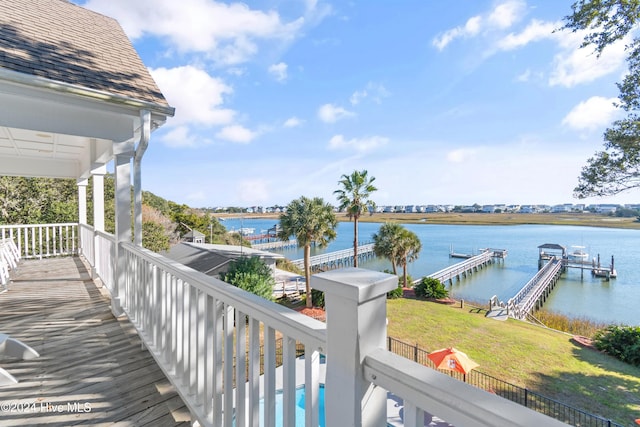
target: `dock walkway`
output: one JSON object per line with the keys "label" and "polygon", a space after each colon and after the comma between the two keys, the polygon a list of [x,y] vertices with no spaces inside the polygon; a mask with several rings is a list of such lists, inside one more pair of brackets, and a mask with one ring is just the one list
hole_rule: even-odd
{"label": "dock walkway", "polygon": [[[312,272],[316,272],[349,266],[353,264],[354,250],[352,248],[326,253],[310,257],[310,264]],[[358,248],[358,260],[361,261],[371,258],[375,256],[374,249],[374,243],[359,245]],[[299,268],[304,268],[304,259],[298,259],[291,262]]]}
{"label": "dock walkway", "polygon": [[79,425],[165,426],[190,425],[189,411],[150,353],[142,348],[141,341],[129,321],[115,318],[111,312],[108,299],[95,284],[81,260],[77,256],[33,261],[23,261],[13,276],[8,291],[0,295],[0,331],[31,346],[40,356],[32,360],[0,359],[0,365],[17,379],[19,383],[0,387],[0,403],[14,405],[15,411],[4,411],[0,416],[0,425],[58,426]]}
{"label": "dock walkway", "polygon": [[[507,255],[505,250],[499,250],[487,249],[477,255],[472,256],[458,263],[454,264],[427,276],[438,280],[443,284],[447,282],[452,283],[454,278],[460,280],[462,276],[467,276],[493,262],[494,257],[499,257],[503,258]],[[414,285],[420,282],[420,280],[414,281]]]}
{"label": "dock walkway", "polygon": [[563,265],[563,259],[556,257],[551,257],[547,263],[537,272],[535,276],[528,281],[514,297],[508,300],[506,304],[498,300],[497,296],[493,296],[489,302],[490,308],[487,317],[501,318],[504,315],[521,320],[525,320],[528,314],[536,309],[541,307],[555,286],[560,276],[564,270]]}

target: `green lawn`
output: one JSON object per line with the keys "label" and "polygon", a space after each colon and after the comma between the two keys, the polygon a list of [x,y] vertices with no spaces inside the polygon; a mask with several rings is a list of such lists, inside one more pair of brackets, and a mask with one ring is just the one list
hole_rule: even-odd
{"label": "green lawn", "polygon": [[524,387],[588,412],[608,418],[624,425],[635,425],[634,420],[640,417],[640,369],[590,349],[584,348],[571,341],[572,336],[515,320],[499,321],[484,318],[484,312],[479,313],[469,307],[450,306],[412,299],[388,300],[388,336],[419,346],[428,351],[451,346],[458,348],[480,364],[478,370],[508,382]]}

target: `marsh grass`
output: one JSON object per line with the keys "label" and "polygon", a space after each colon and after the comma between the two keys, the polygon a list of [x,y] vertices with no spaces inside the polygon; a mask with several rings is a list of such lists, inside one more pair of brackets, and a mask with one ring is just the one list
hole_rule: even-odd
{"label": "marsh grass", "polygon": [[609,326],[607,323],[600,322],[587,318],[577,317],[579,318],[570,317],[559,313],[548,311],[543,309],[534,313],[534,318],[547,327],[560,331],[569,333],[573,335],[579,335],[590,338],[593,338],[596,332]]}

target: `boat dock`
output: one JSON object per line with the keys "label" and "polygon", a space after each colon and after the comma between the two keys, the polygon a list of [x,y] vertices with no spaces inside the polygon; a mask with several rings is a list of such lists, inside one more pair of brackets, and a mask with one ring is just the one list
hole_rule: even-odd
{"label": "boat dock", "polygon": [[[326,253],[310,257],[310,264],[312,272],[326,271],[327,270],[353,265],[354,251],[352,248],[342,250]],[[358,245],[358,261],[363,261],[374,257],[375,256],[373,243]],[[298,259],[291,262],[299,268],[304,268],[304,259]]]}
{"label": "boat dock", "polygon": [[569,268],[581,268],[581,273],[585,270],[590,270],[595,277],[614,278],[617,274],[614,267],[614,257],[611,258],[611,265],[607,267],[601,267],[599,254],[597,261],[587,261],[587,254],[582,251],[569,254],[564,246],[557,244],[547,244],[539,246],[539,252],[538,271],[533,278],[528,281],[517,294],[505,303],[501,301],[494,295],[489,302],[489,311],[487,316],[501,320],[511,317],[524,321],[528,315],[541,308],[555,286],[561,275]]}
{"label": "boat dock", "polygon": [[[483,268],[487,265],[493,263],[495,259],[504,259],[507,255],[507,250],[501,249],[483,249],[481,253],[477,255],[454,256],[452,257],[465,258],[465,260],[428,275],[426,277],[434,278],[438,280],[442,283],[448,282],[452,283],[454,278],[460,280],[463,275],[465,277]],[[414,281],[414,285],[420,282],[420,280]]]}
{"label": "boat dock", "polygon": [[290,239],[292,240],[284,241],[280,240],[270,241],[263,243],[253,243],[251,247],[258,250],[271,250],[290,249],[297,248],[298,244],[296,239]]}
{"label": "boat dock", "polygon": [[564,264],[562,259],[558,257],[553,257],[539,270],[533,278],[528,281],[516,295],[508,300],[506,304],[498,299],[495,295],[490,299],[489,304],[490,308],[487,317],[502,318],[511,317],[521,320],[525,320],[528,314],[540,308],[544,303],[554,288],[559,278],[564,271]]}

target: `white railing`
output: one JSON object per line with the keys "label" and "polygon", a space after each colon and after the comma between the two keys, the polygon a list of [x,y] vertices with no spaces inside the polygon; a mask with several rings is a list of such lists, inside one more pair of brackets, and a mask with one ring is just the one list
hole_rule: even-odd
{"label": "white railing", "polygon": [[92,226],[84,224],[79,224],[80,236],[80,248],[81,254],[87,261],[91,266],[95,266],[94,234],[94,229]]}
{"label": "white railing", "polygon": [[[326,351],[326,337],[325,324],[244,291],[147,250],[127,243],[121,245],[126,257],[125,284],[120,289],[124,311],[135,326],[158,363],[174,385],[191,411],[204,426],[258,426],[260,416],[266,426],[275,426],[276,390],[283,389],[283,417],[289,424],[295,417],[297,376],[304,378],[306,401],[306,426],[317,426],[319,417],[320,353]],[[276,335],[281,336],[283,343],[283,367],[276,372]],[[296,341],[305,347],[304,369],[296,367]],[[264,347],[264,362],[261,369],[260,350],[261,336]],[[264,414],[258,414],[260,398],[264,401]]]}
{"label": "white railing", "polygon": [[[357,426],[386,427],[387,391],[404,400],[403,417],[405,426],[423,427],[425,411],[438,416],[457,426],[560,426],[564,424],[517,404],[478,389],[386,351],[386,292],[397,287],[397,277],[387,274],[354,268],[330,271],[312,276],[312,286],[324,291],[327,304],[327,324],[318,321],[239,289],[147,250],[125,242],[120,246],[125,268],[118,289],[124,311],[139,333],[144,343],[179,393],[195,419],[202,425],[220,427],[275,427],[276,410],[286,427],[295,426],[296,388],[305,385],[305,427],[319,426],[319,387],[325,381],[325,414],[327,427]],[[95,233],[108,250],[96,251],[113,256],[113,235]],[[276,342],[282,337],[282,367],[276,368]],[[304,358],[296,358],[296,342],[304,346]],[[276,394],[282,391],[282,408],[276,409]],[[321,353],[326,355],[326,364],[321,364]],[[264,359],[261,363],[261,343],[264,347]],[[113,258],[107,265],[115,265]]]}
{"label": "white railing", "polygon": [[94,238],[95,244],[95,264],[92,266],[104,285],[113,294],[115,283],[115,237],[113,234],[97,231]]}
{"label": "white railing", "polygon": [[[439,280],[442,284],[470,271],[479,266],[491,261],[494,253],[493,250],[485,250],[485,251],[461,262],[454,264],[427,276]],[[423,279],[419,279],[413,282],[415,286],[417,284]]]}
{"label": "white railing", "polygon": [[[316,255],[309,258],[310,266],[311,267],[322,265],[327,265],[336,264],[344,262],[349,262],[353,259],[354,251],[352,247],[348,249],[345,249]],[[358,246],[358,256],[366,256],[374,253],[374,246],[373,242],[368,244],[362,244]],[[300,268],[304,268],[304,259],[292,260],[292,264]]]}
{"label": "white railing", "polygon": [[57,224],[17,225],[4,225],[0,226],[0,240],[9,239],[14,240],[21,257],[26,259],[35,258],[40,259],[48,257],[65,256],[77,254],[78,246],[78,223],[62,223]]}

